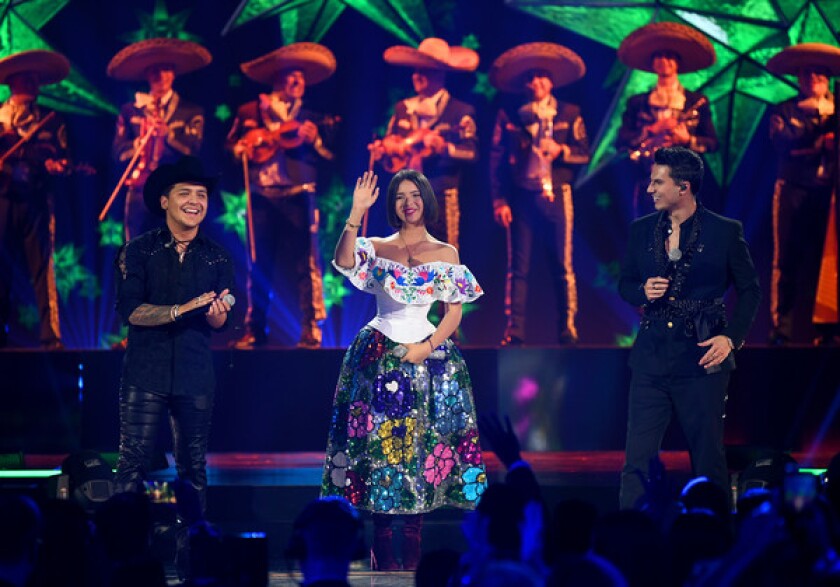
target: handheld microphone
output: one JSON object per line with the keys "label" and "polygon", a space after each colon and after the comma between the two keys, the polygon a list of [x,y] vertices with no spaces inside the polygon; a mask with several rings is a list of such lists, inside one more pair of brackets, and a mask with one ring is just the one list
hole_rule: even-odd
{"label": "handheld microphone", "polygon": [[233,307],[235,303],[235,298],[232,294],[228,293],[223,296],[222,300],[230,306]]}

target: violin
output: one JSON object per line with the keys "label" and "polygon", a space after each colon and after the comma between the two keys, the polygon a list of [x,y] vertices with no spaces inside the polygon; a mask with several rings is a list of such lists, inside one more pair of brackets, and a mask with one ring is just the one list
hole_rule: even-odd
{"label": "violin", "polygon": [[432,149],[428,144],[428,139],[434,135],[439,135],[449,130],[449,125],[439,125],[436,129],[420,128],[414,130],[404,137],[397,135],[388,135],[381,140],[381,152],[380,158],[383,169],[389,174],[393,174],[407,167],[412,160],[424,159],[434,154]]}
{"label": "violin", "polygon": [[[304,122],[292,119],[283,122],[273,130],[261,127],[252,129],[246,132],[240,140],[244,147],[249,160],[256,163],[264,163],[273,157],[278,150],[283,151],[299,147],[305,142],[299,131]],[[332,126],[340,121],[340,117],[327,116],[321,120],[318,126]]]}

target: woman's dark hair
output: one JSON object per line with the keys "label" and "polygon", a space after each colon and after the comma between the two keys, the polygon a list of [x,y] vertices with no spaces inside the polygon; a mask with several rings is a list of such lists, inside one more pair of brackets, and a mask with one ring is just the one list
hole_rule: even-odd
{"label": "woman's dark hair", "polygon": [[668,166],[670,170],[669,174],[675,183],[688,182],[691,186],[691,193],[698,198],[702,188],[704,171],[704,164],[702,158],[695,152],[689,149],[677,146],[661,148],[654,153],[654,163],[659,165]]}
{"label": "woman's dark hair", "polygon": [[420,172],[410,169],[403,169],[394,175],[388,187],[386,204],[387,206],[387,219],[390,226],[395,229],[399,229],[402,225],[402,222],[397,215],[396,210],[396,204],[397,192],[401,183],[407,179],[416,185],[420,192],[421,198],[423,202],[423,218],[426,225],[433,223],[438,219],[438,207],[437,200],[428,179]]}

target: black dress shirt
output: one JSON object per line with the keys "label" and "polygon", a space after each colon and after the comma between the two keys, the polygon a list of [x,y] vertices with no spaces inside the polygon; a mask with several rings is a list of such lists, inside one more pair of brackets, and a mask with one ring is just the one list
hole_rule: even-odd
{"label": "black dress shirt", "polygon": [[[181,304],[212,290],[218,295],[225,289],[233,289],[234,280],[232,259],[225,249],[200,234],[191,242],[181,263],[171,234],[165,227],[145,233],[121,247],[116,260],[117,301],[116,310],[125,323],[129,323],[129,317],[136,308],[143,304],[167,306]],[[167,395],[204,395],[213,393],[215,384],[209,340],[212,328],[206,321],[206,307],[181,316],[178,321],[157,326],[140,326],[129,324],[128,343],[123,365],[122,386],[136,386],[144,390]]]}

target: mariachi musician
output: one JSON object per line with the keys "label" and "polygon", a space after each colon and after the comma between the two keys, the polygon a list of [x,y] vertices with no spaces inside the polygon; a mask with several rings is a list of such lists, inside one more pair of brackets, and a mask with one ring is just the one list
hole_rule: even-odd
{"label": "mariachi musician", "polygon": [[446,72],[472,72],[479,66],[479,55],[467,47],[452,46],[440,38],[426,38],[416,49],[409,46],[392,46],[383,53],[385,61],[393,65],[413,68],[412,82],[417,95],[397,103],[384,138],[370,145],[373,159],[380,161],[385,172],[392,173],[406,167],[420,171],[428,178],[437,197],[440,213],[436,222],[426,226],[431,234],[457,248],[459,244],[459,187],[463,165],[476,162],[478,141],[476,133],[475,112],[472,106],[451,96],[445,87]]}
{"label": "mariachi musician", "polygon": [[161,163],[173,163],[186,155],[197,155],[202,142],[204,129],[204,112],[202,108],[185,100],[172,88],[175,77],[203,68],[213,61],[210,53],[202,46],[194,42],[171,38],[153,38],[134,43],[124,48],[113,57],[107,67],[107,74],[112,78],[125,81],[147,81],[150,91],[135,93],[135,101],[124,104],[117,119],[112,148],[112,158],[124,166],[130,166],[125,182],[129,189],[126,197],[124,222],[126,241],[156,226],[157,222],[149,213],[144,204],[142,194],[146,179]]}
{"label": "mariachi musician", "polygon": [[637,217],[641,211],[652,210],[652,206],[644,203],[653,153],[659,148],[669,146],[683,146],[701,154],[718,150],[718,141],[712,119],[708,100],[703,94],[686,90],[679,81],[678,75],[705,69],[716,62],[716,53],[710,41],[696,29],[676,22],[661,22],[646,25],[635,30],[623,40],[618,50],[618,58],[628,67],[657,74],[656,85],[651,91],[631,96],[624,112],[617,139],[618,148],[627,151],[631,160],[637,163],[638,177],[634,192],[634,213]]}
{"label": "mariachi musician", "polygon": [[573,227],[574,209],[571,184],[577,169],[589,162],[589,146],[585,126],[579,106],[556,99],[551,91],[580,79],[585,73],[585,64],[575,52],[556,43],[535,42],[516,46],[506,51],[495,60],[489,74],[490,82],[502,92],[515,95],[515,100],[507,103],[497,112],[490,159],[491,193],[495,220],[508,231],[508,264],[505,307],[507,322],[501,346],[517,346],[526,342],[525,327],[529,277],[533,251],[537,249],[546,252],[554,285],[557,315],[557,342],[564,345],[576,344],[578,337],[576,318],[578,304],[576,278],[573,266]]}
{"label": "mariachi musician", "polygon": [[0,107],[0,349],[7,344],[7,326],[10,316],[13,263],[18,253],[23,257],[34,289],[40,324],[39,338],[43,349],[54,350],[62,348],[58,309],[58,299],[53,261],[55,226],[50,177],[68,172],[66,130],[60,116],[36,103],[40,86],[59,82],[69,74],[70,63],[62,54],[45,50],[31,50],[10,55],[0,60],[0,83],[8,85],[11,95]]}
{"label": "mariachi musician", "polygon": [[294,276],[301,315],[301,330],[297,347],[302,348],[319,348],[323,339],[319,324],[326,316],[323,295],[322,275],[317,246],[317,211],[315,200],[319,164],[333,159],[333,153],[328,148],[337,118],[318,114],[304,107],[303,98],[307,86],[319,83],[330,77],[336,69],[336,59],[328,47],[315,43],[301,42],[287,45],[240,66],[245,75],[255,81],[272,87],[272,92],[240,107],[227,138],[227,147],[247,165],[246,183],[250,201],[249,240],[252,245],[248,279],[249,301],[245,335],[234,343],[236,348],[246,349],[267,343],[267,319],[271,287],[284,282],[276,263],[289,264]]}

